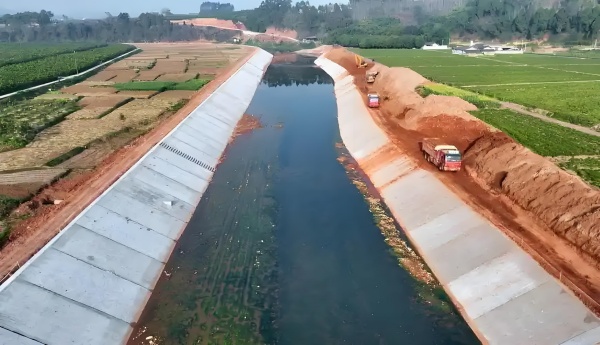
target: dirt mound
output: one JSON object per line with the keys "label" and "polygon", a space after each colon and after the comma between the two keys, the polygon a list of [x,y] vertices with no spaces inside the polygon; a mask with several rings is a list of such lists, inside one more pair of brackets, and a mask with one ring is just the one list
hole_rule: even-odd
{"label": "dirt mound", "polygon": [[575,176],[571,175],[544,158],[532,152],[514,141],[503,133],[494,133],[478,139],[465,153],[466,170],[472,175],[482,180],[493,189],[506,195],[522,208],[533,213],[555,233],[596,260],[600,260],[600,191],[592,188]]}
{"label": "dirt mound", "polygon": [[298,38],[298,34],[295,30],[287,29],[280,29],[273,27],[268,27],[266,30],[265,34],[269,35],[273,35],[291,38],[293,39],[297,39]]}

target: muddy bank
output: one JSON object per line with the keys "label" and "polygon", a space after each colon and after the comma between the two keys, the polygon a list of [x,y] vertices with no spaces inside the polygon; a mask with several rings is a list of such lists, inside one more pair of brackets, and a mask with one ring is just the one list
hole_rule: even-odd
{"label": "muddy bank", "polygon": [[[414,131],[423,137],[440,137],[455,145],[465,152],[465,165],[468,173],[480,179],[484,187],[505,195],[516,204],[533,215],[553,232],[596,260],[600,259],[600,192],[584,183],[580,179],[565,172],[546,159],[532,152],[473,116],[467,111],[476,110],[475,106],[457,97],[431,95],[423,98],[414,90],[418,86],[429,82],[417,73],[407,68],[391,68],[370,62],[367,69],[375,68],[380,72],[371,89],[380,93],[383,100],[381,110],[403,128]],[[350,71],[360,74],[355,64],[353,54],[338,48],[325,55]],[[363,90],[367,90],[368,85],[357,76],[356,83]]]}

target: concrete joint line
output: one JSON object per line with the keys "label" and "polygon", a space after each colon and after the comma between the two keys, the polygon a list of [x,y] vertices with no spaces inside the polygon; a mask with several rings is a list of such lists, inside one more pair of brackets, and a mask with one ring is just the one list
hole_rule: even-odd
{"label": "concrete joint line", "polygon": [[166,261],[159,260],[128,246],[127,245],[120,242],[116,241],[85,226],[78,224],[76,225],[106,239],[117,244],[125,247],[137,253],[142,255],[155,261],[157,261],[163,264],[166,264]]}
{"label": "concrete joint line", "polygon": [[[90,266],[100,270],[111,274],[119,278],[129,282],[149,292],[153,292],[153,289],[149,289],[127,278],[122,276],[111,270],[108,270],[97,266],[89,262],[80,259],[66,252],[56,248],[51,247],[50,249],[59,252]],[[153,260],[158,261],[158,260],[151,258]],[[119,242],[114,242],[117,243]]]}
{"label": "concrete joint line", "polygon": [[[62,299],[70,302],[84,308],[114,320],[127,324],[131,328],[131,324],[128,322],[112,315],[90,306],[72,299],[38,285],[25,280],[18,277],[16,280],[26,284],[32,286],[36,287]],[[39,342],[41,340],[33,339]]]}
{"label": "concrete joint line", "polygon": [[[1,328],[7,331],[15,334],[24,338],[26,338],[32,341],[40,344],[47,345],[47,343],[40,342],[40,341],[30,337],[26,335],[16,331],[11,330],[1,325],[0,324],[0,328]],[[9,345],[11,344],[6,344]]]}

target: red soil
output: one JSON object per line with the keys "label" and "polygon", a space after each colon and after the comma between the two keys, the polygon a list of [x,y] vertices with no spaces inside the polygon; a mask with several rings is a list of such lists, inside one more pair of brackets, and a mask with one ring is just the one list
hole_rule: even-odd
{"label": "red soil", "polygon": [[[565,172],[544,158],[533,153],[502,133],[473,117],[466,110],[474,109],[460,98],[429,96],[424,99],[415,91],[416,87],[428,81],[414,71],[403,68],[391,68],[368,61],[367,69],[376,68],[380,72],[373,86],[366,83],[364,68],[357,68],[354,54],[336,47],[325,56],[346,68],[355,78],[355,83],[361,92],[378,91],[383,102],[378,110],[369,109],[373,118],[389,137],[392,144],[360,162],[367,174],[399,155],[409,155],[420,168],[432,172],[465,202],[491,221],[531,255],[550,273],[561,280],[585,303],[598,313],[600,309],[600,271],[598,267],[600,256],[600,191],[584,183],[580,179]],[[418,143],[427,137],[441,137],[464,152],[464,170],[454,174],[440,172],[422,159]]]}

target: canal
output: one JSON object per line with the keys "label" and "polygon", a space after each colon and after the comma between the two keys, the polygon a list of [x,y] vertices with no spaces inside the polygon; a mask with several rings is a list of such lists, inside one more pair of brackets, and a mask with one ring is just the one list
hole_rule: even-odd
{"label": "canal", "polygon": [[351,344],[475,344],[479,343],[467,325],[454,310],[443,309],[419,297],[422,285],[399,265],[376,225],[363,196],[347,176],[344,168],[338,161],[336,143],[340,142],[332,80],[309,59],[299,58],[296,62],[270,65],[247,112],[261,119],[263,127],[239,137],[229,146],[215,176],[175,249],[128,344],[279,344],[290,345]]}

